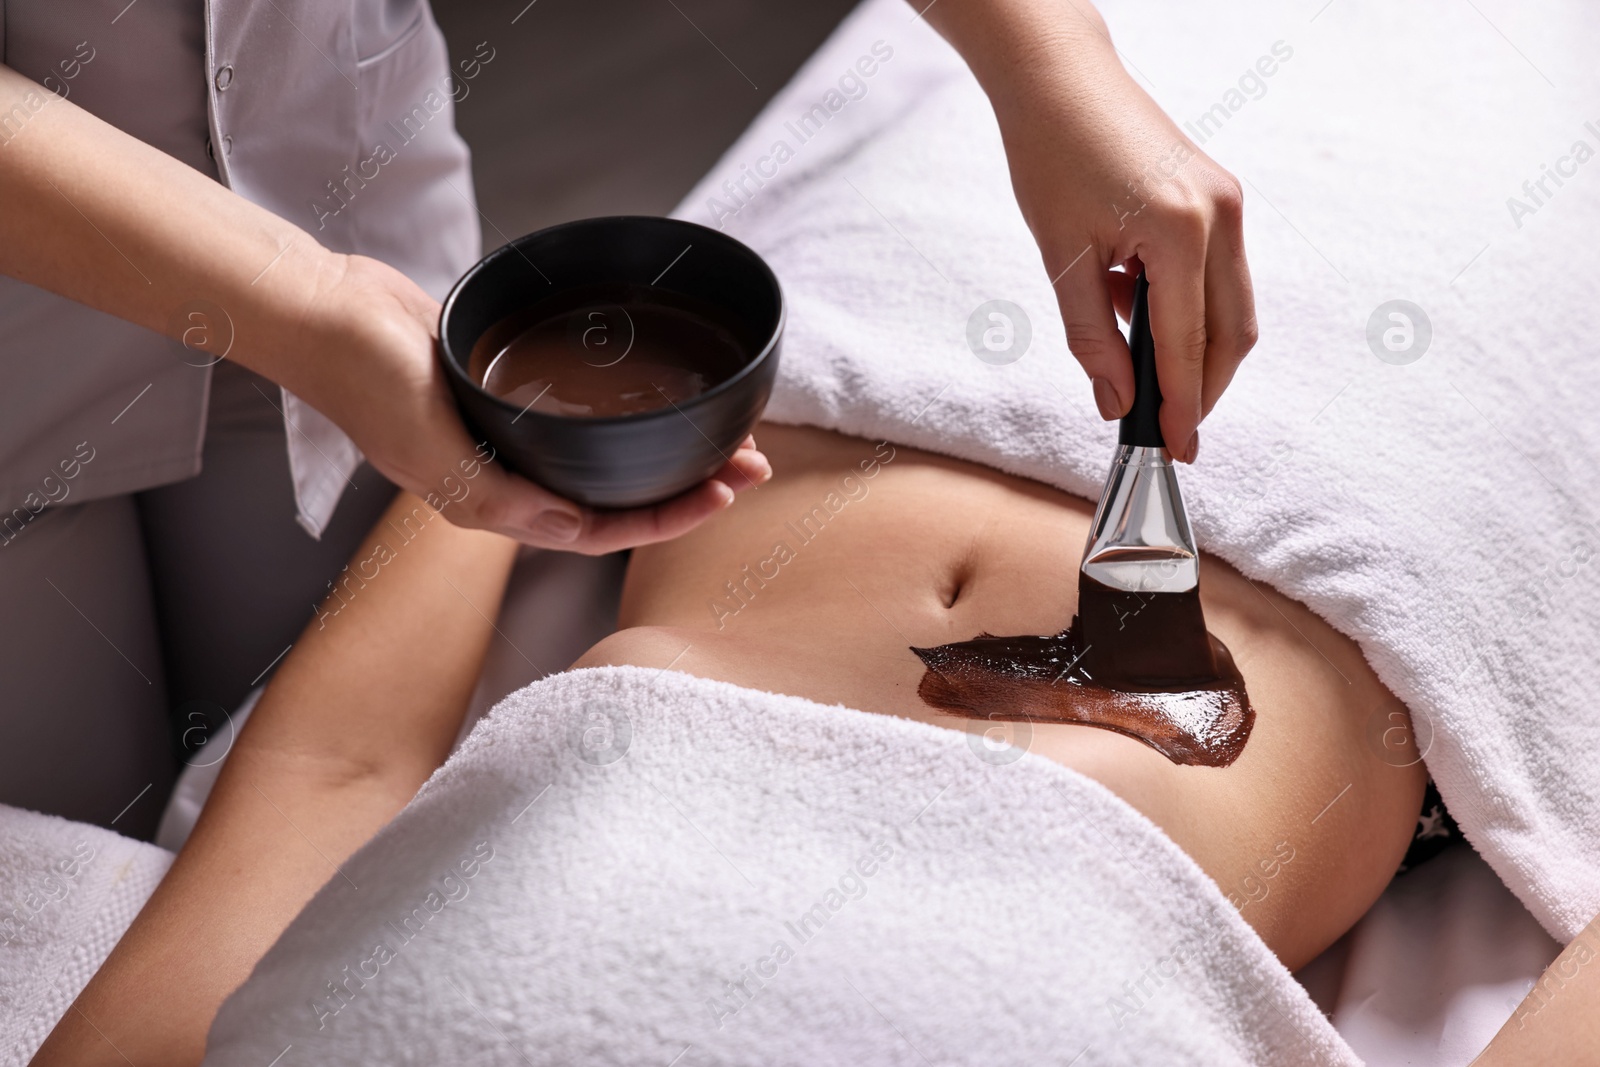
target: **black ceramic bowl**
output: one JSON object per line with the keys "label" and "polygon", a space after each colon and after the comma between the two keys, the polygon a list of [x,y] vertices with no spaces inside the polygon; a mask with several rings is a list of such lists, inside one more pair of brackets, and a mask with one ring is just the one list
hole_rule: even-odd
{"label": "black ceramic bowl", "polygon": [[[627,508],[657,503],[692,487],[716,472],[761,417],[777,372],[785,311],[780,287],[772,271],[755,252],[722,233],[690,222],[656,217],[624,216],[580,220],[537,231],[490,253],[460,279],[442,305],[439,348],[448,379],[469,426],[492,445],[505,465],[565,498],[596,508]],[[576,417],[524,409],[485,390],[469,372],[472,349],[484,332],[505,317],[571,288],[616,283],[650,285],[715,309],[729,329],[743,339],[747,362],[729,378],[674,406],[620,416]]]}

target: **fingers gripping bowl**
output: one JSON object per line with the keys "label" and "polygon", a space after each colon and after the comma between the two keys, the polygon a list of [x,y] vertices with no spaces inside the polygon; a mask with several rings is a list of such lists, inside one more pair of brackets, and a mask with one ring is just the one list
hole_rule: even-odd
{"label": "fingers gripping bowl", "polygon": [[753,250],[719,232],[692,223],[657,217],[621,216],[567,222],[518,239],[486,256],[457,282],[440,312],[440,355],[453,393],[471,430],[489,443],[508,467],[562,496],[593,508],[631,508],[660,502],[700,483],[720,469],[761,416],[776,378],[785,313],[782,291],[771,269]]}

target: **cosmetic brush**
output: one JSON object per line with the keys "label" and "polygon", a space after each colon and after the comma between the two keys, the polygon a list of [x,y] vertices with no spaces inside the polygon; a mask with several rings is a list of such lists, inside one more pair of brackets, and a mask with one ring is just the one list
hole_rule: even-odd
{"label": "cosmetic brush", "polygon": [[1142,272],[1136,281],[1128,341],[1134,369],[1135,398],[1120,424],[1118,445],[1096,510],[1080,568],[1079,615],[1084,668],[1102,684],[1164,687],[1182,680],[1213,676],[1216,669],[1199,602],[1198,553],[1180,490],[1175,466],[1165,449],[1158,418],[1161,402],[1148,306],[1149,283]]}

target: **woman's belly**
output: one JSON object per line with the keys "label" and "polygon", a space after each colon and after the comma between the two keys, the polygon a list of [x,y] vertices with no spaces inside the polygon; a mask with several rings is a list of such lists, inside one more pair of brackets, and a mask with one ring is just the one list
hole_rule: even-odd
{"label": "woman's belly", "polygon": [[636,550],[627,576],[618,633],[592,649],[579,666],[617,662],[662,667],[876,713],[897,715],[968,733],[976,758],[1006,760],[1008,742],[1098,779],[1155,822],[1208,872],[1287,965],[1298,967],[1354,923],[1388,882],[1410,839],[1426,776],[1405,742],[1406,711],[1370,671],[1357,647],[1305,608],[1210,558],[1202,563],[1202,600],[1210,630],[1231,649],[1247,685],[1257,720],[1240,756],[1227,767],[1179,766],[1133,737],[1084,725],[974,721],[939,712],[917,696],[925,666],[911,650],[992,634],[1055,634],[1069,625],[1077,602],[1078,567],[1093,509],[1087,501],[973,464],[812,429],[767,425],[757,431],[776,476],[720,517],[675,542]]}

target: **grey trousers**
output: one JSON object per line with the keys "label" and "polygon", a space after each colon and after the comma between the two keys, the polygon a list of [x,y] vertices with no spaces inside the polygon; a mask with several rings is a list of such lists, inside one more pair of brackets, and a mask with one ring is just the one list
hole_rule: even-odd
{"label": "grey trousers", "polygon": [[179,767],[180,742],[193,748],[273,667],[313,615],[313,607],[393,496],[394,488],[368,466],[357,472],[321,541],[314,541],[297,525],[278,389],[250,372],[226,362],[215,367],[201,475],[146,492],[46,510],[0,551],[0,803],[48,812],[146,839],[152,837]]}

